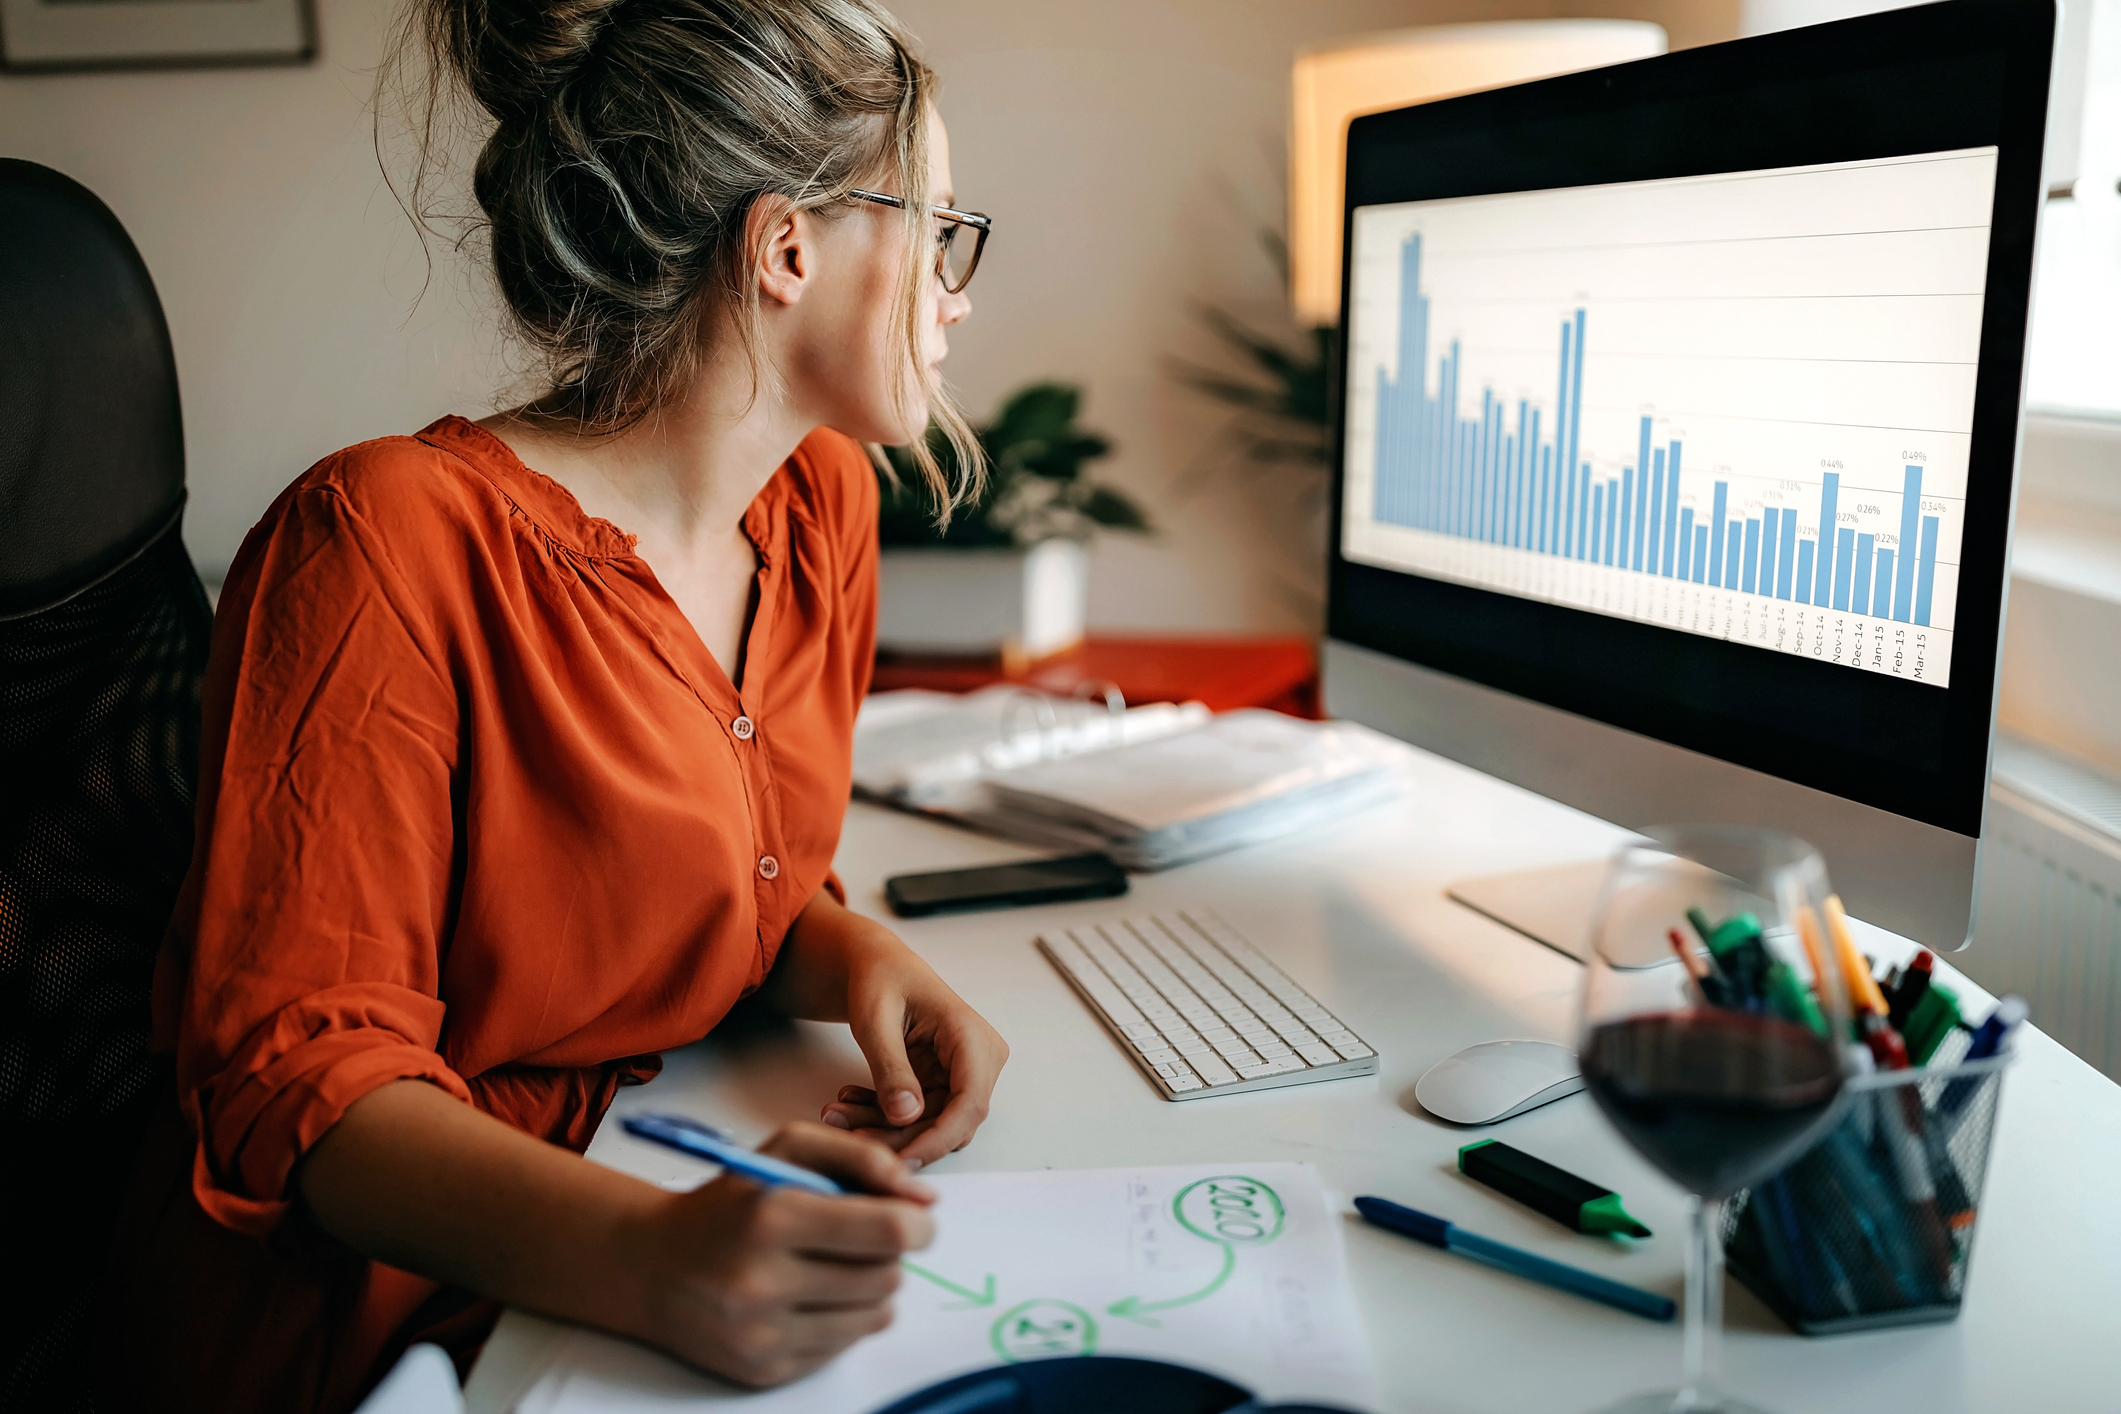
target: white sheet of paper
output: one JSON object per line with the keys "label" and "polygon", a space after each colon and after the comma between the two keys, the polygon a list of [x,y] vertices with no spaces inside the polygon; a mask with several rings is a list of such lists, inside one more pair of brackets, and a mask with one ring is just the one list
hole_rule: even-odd
{"label": "white sheet of paper", "polygon": [[999,1363],[1091,1353],[1152,1357],[1205,1369],[1275,1401],[1307,1400],[1360,1410],[1373,1407],[1375,1390],[1365,1337],[1345,1276],[1339,1223],[1308,1164],[1248,1164],[936,1176],[938,1240],[908,1262],[892,1326],[801,1381],[766,1393],[742,1392],[644,1348],[587,1330],[573,1331],[553,1367],[518,1405],[520,1414],[625,1414],[727,1407],[750,1414],[865,1414],[941,1379]]}

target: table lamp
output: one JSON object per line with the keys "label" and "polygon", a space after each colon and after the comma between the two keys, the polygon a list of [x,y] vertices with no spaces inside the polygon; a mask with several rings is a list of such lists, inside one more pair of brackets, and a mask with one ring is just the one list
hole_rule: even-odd
{"label": "table lamp", "polygon": [[1341,276],[1343,169],[1347,128],[1352,117],[1462,93],[1665,53],[1665,31],[1653,23],[1618,20],[1534,20],[1430,26],[1371,33],[1329,41],[1300,50],[1293,69],[1289,234],[1292,295],[1298,320],[1313,327],[1337,323]]}

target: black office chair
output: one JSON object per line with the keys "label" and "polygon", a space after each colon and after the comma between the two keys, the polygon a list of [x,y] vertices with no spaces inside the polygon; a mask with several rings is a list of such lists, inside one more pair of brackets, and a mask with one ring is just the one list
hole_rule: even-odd
{"label": "black office chair", "polygon": [[168,331],[149,273],[116,217],[79,183],[32,163],[0,159],[0,1264],[14,1316],[0,1326],[0,1410],[90,1409],[86,1337],[108,1229],[153,1105],[166,1085],[146,1054],[153,961],[191,851],[201,688],[211,613],[178,531],[185,497],[179,400]]}

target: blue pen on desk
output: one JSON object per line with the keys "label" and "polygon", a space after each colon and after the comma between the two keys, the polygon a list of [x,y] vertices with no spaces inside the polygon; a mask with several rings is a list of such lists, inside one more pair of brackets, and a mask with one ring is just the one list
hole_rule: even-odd
{"label": "blue pen on desk", "polygon": [[658,1114],[626,1116],[621,1123],[627,1133],[716,1164],[737,1175],[767,1187],[794,1187],[826,1196],[843,1196],[847,1190],[828,1178],[788,1162],[745,1148],[719,1131],[681,1116]]}
{"label": "blue pen on desk", "polygon": [[1353,1201],[1359,1213],[1370,1223],[1419,1241],[1494,1265],[1514,1274],[1654,1320],[1670,1321],[1676,1313],[1676,1303],[1670,1298],[1617,1282],[1468,1232],[1446,1220],[1376,1197],[1358,1197]]}

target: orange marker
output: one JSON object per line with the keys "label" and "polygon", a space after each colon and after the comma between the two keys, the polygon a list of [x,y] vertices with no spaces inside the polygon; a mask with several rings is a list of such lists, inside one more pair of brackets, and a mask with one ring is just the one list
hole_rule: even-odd
{"label": "orange marker", "polygon": [[1824,996],[1824,981],[1827,975],[1827,964],[1821,936],[1820,924],[1816,911],[1807,903],[1799,908],[1796,919],[1798,931],[1813,974],[1813,986]]}
{"label": "orange marker", "polygon": [[1824,906],[1828,931],[1839,957],[1852,1007],[1883,1016],[1889,1014],[1889,1007],[1866,961],[1854,944],[1843,905],[1837,895],[1829,895]]}

